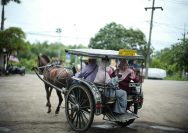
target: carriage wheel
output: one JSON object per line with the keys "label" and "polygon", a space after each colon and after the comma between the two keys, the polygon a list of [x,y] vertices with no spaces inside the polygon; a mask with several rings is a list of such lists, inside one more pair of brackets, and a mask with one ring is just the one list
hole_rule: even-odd
{"label": "carriage wheel", "polygon": [[85,86],[81,85],[75,85],[71,87],[67,93],[66,97],[65,108],[65,109],[67,120],[72,129],[76,131],[77,132],[82,132],[87,130],[91,125],[93,121],[94,115],[94,104],[93,97],[91,94],[91,93]]}
{"label": "carriage wheel", "polygon": [[[135,114],[139,113],[138,112],[138,103],[128,103],[128,109],[127,110]],[[127,120],[126,122],[116,122],[119,126],[124,127],[125,127],[133,123],[135,119],[129,119],[131,120]]]}

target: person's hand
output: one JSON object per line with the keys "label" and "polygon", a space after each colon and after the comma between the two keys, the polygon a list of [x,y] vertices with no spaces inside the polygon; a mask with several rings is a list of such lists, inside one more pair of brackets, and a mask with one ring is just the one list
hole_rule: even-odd
{"label": "person's hand", "polygon": [[108,81],[108,83],[109,85],[116,86],[118,85],[118,82],[119,80],[117,76],[112,78]]}
{"label": "person's hand", "polygon": [[136,77],[135,73],[133,72],[131,72],[130,79],[135,79]]}
{"label": "person's hand", "polygon": [[116,69],[114,72],[115,76],[118,76],[119,72],[119,69]]}
{"label": "person's hand", "polygon": [[117,75],[118,79],[119,79],[123,76],[120,74]]}

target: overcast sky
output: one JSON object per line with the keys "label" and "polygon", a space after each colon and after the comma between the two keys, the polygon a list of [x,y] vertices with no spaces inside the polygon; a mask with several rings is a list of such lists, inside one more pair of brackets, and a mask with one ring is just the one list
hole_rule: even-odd
{"label": "overcast sky", "polygon": [[[91,37],[94,37],[97,32],[107,24],[114,22],[122,25],[127,28],[139,29],[145,33],[147,41],[148,39],[151,14],[151,10],[145,11],[144,8],[152,6],[152,0],[52,0],[21,0],[22,4],[18,4],[11,2],[9,4],[5,9],[5,15],[6,19],[5,24],[5,28],[12,26],[20,27],[26,33],[28,41],[32,42],[41,41],[56,42],[60,41],[64,44],[82,44],[87,46]],[[154,21],[152,35],[152,46],[157,50],[164,49],[162,48],[169,47],[173,43],[178,42],[178,39],[183,38],[182,34],[184,33],[184,24],[186,33],[187,33],[188,29],[188,0],[155,0],[155,6],[161,6],[165,10],[161,11],[160,9],[155,10],[154,15]],[[56,33],[56,28],[62,28],[62,33]]]}

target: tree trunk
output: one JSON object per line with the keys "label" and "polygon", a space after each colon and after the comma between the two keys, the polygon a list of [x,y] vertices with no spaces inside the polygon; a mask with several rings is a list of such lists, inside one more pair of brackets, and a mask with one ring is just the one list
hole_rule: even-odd
{"label": "tree trunk", "polygon": [[4,30],[4,19],[5,21],[4,14],[4,4],[2,8],[1,23],[1,30]]}
{"label": "tree trunk", "polygon": [[181,74],[181,78],[184,79],[185,77],[185,69],[183,67]]}

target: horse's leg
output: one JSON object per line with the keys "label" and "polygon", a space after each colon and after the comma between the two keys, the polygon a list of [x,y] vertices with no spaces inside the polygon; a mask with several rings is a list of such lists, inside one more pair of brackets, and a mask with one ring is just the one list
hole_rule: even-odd
{"label": "horse's leg", "polygon": [[[51,107],[50,98],[52,89],[53,88],[49,87],[49,85],[45,84],[46,95],[47,101],[46,105],[48,108],[47,114],[48,113],[52,112],[51,111]],[[49,88],[50,88],[50,89],[49,90]]]}
{"label": "horse's leg", "polygon": [[62,95],[60,91],[56,90],[57,96],[58,94],[59,102],[59,103],[56,109],[55,114],[58,114],[60,109],[61,104],[63,100],[63,99]]}

